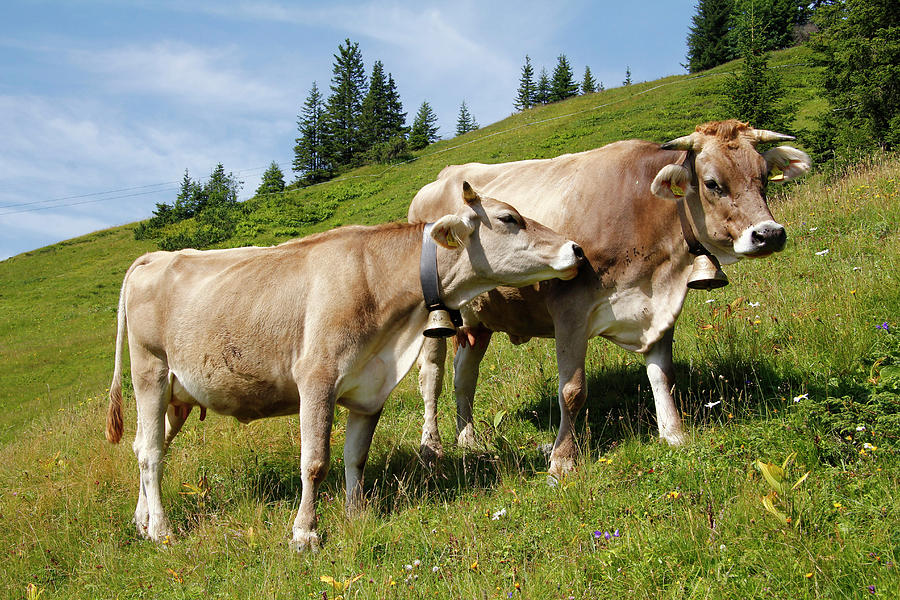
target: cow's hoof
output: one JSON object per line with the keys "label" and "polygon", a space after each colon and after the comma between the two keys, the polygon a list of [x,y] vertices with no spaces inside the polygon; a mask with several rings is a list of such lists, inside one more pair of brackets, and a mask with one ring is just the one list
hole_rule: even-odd
{"label": "cow's hoof", "polygon": [[294,533],[293,539],[289,543],[291,549],[296,552],[300,553],[309,552],[318,552],[321,546],[321,542],[319,536],[314,530],[310,532],[304,532]]}
{"label": "cow's hoof", "polygon": [[472,424],[468,424],[463,430],[458,433],[457,444],[460,448],[471,450],[476,448],[476,441]]}
{"label": "cow's hoof", "polygon": [[682,432],[672,432],[659,435],[661,440],[666,442],[670,446],[678,447],[686,445],[688,438],[686,434]]}
{"label": "cow's hoof", "polygon": [[440,441],[436,444],[432,442],[430,443],[423,443],[420,447],[419,451],[420,459],[427,465],[431,466],[444,458],[444,452]]}
{"label": "cow's hoof", "polygon": [[557,457],[558,458],[551,458],[550,468],[548,472],[551,477],[557,480],[560,480],[575,469],[575,463],[574,459]]}
{"label": "cow's hoof", "polygon": [[144,529],[144,533],[145,537],[155,542],[167,545],[174,541],[174,536],[167,521],[163,520],[157,523],[153,523],[148,527]]}

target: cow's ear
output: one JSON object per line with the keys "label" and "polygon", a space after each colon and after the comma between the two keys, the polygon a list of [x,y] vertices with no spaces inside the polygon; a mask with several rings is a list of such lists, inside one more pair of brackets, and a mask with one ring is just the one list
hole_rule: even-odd
{"label": "cow's ear", "polygon": [[431,236],[437,244],[445,248],[452,249],[466,245],[473,229],[464,219],[456,215],[446,215],[434,223],[430,233]]}
{"label": "cow's ear", "polygon": [[464,202],[469,205],[481,201],[481,197],[472,187],[467,181],[463,181],[462,194]]}
{"label": "cow's ear", "polygon": [[796,148],[788,146],[781,146],[770,149],[762,154],[767,163],[770,181],[777,183],[782,183],[789,180],[803,175],[809,171],[811,167],[811,159],[806,153]]}
{"label": "cow's ear", "polygon": [[651,185],[651,192],[658,197],[668,199],[677,199],[685,195],[689,182],[689,173],[683,166],[676,164],[669,164],[662,168],[654,179]]}

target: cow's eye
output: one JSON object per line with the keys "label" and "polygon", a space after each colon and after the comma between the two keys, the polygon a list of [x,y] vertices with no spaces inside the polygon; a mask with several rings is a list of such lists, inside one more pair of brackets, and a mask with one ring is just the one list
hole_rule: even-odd
{"label": "cow's eye", "polygon": [[512,224],[519,225],[518,219],[514,215],[510,214],[504,214],[500,216],[499,215],[498,220],[507,224]]}
{"label": "cow's eye", "polygon": [[715,180],[709,179],[704,182],[706,188],[711,191],[716,193],[720,193],[722,191],[720,186]]}

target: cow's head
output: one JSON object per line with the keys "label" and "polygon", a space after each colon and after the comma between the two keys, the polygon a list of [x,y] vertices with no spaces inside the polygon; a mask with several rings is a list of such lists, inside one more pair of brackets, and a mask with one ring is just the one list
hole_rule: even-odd
{"label": "cow's head", "polygon": [[475,272],[461,277],[472,276],[479,281],[493,283],[492,287],[503,285],[519,287],[554,278],[569,279],[576,277],[583,255],[581,248],[554,231],[535,221],[522,216],[516,209],[506,203],[480,195],[465,181],[462,190],[462,204],[455,214],[447,215],[436,221],[430,234],[438,245],[450,249],[463,249],[457,269],[463,272],[469,269]]}
{"label": "cow's head", "polygon": [[665,143],[661,147],[668,150],[686,150],[688,154],[683,164],[670,164],[661,169],[652,183],[651,191],[659,197],[684,200],[692,218],[698,240],[726,264],[744,257],[762,257],[783,249],[786,241],[785,228],[773,219],[766,202],[766,192],[769,181],[781,183],[806,173],[812,165],[808,155],[794,147],[780,146],[760,154],[755,148],[758,143],[784,141],[793,137],[766,130],[759,130],[735,120],[702,124],[691,134]]}

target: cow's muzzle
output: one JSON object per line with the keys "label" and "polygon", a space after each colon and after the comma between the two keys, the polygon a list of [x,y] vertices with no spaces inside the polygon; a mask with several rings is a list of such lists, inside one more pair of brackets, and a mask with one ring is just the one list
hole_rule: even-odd
{"label": "cow's muzzle", "polygon": [[785,227],[773,221],[765,221],[751,227],[744,231],[734,245],[734,250],[737,254],[755,257],[765,256],[782,250],[785,246],[787,238]]}

